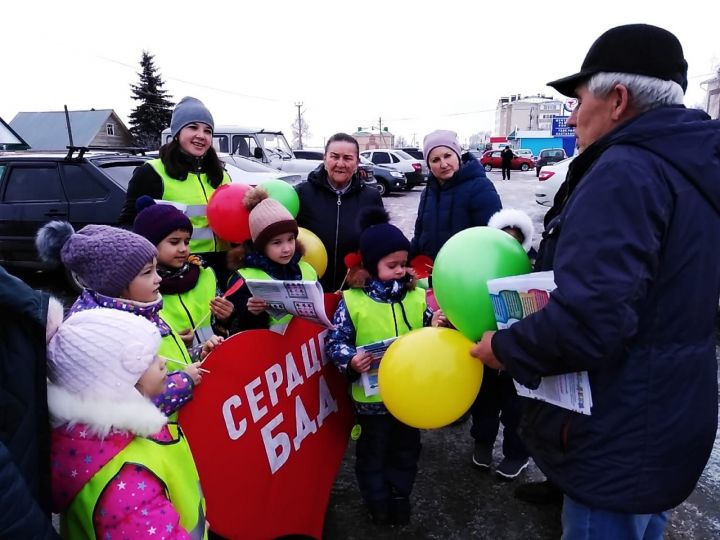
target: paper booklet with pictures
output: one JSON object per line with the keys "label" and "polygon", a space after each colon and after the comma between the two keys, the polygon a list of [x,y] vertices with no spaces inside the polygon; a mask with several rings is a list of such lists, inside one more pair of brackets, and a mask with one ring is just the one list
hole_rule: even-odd
{"label": "paper booklet with pictures", "polygon": [[329,328],[333,327],[325,312],[323,290],[321,284],[317,281],[299,281],[259,280],[249,279],[245,281],[253,296],[260,298],[266,301],[268,305],[267,311],[272,317],[279,318],[287,314],[306,319]]}
{"label": "paper booklet with pictures", "polygon": [[365,351],[370,352],[373,356],[373,361],[370,368],[367,372],[361,374],[361,380],[364,392],[367,397],[379,394],[378,373],[380,363],[385,353],[389,347],[397,338],[393,337],[384,340],[356,347],[356,352],[360,353]]}
{"label": "paper booklet with pictures", "polygon": [[[495,279],[487,282],[498,329],[505,329],[526,316],[539,310],[547,304],[552,290],[556,288],[553,271],[547,271]],[[587,371],[553,376],[543,377],[538,388],[534,390],[529,389],[514,381],[518,395],[539,400],[583,414],[590,415],[592,406],[592,395]]]}

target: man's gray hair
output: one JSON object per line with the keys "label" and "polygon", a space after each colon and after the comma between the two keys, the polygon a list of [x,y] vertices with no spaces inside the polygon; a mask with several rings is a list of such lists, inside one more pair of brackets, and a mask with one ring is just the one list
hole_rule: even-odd
{"label": "man's gray hair", "polygon": [[587,83],[588,90],[595,96],[603,97],[608,95],[615,85],[621,84],[628,89],[632,105],[641,113],[657,107],[668,105],[683,105],[684,93],[681,86],[677,82],[640,75],[614,72],[601,72],[592,76]]}

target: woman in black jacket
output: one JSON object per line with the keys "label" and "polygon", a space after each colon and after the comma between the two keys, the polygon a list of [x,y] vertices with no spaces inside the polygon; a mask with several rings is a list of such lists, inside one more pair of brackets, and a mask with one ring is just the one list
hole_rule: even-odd
{"label": "woman in black jacket", "polygon": [[328,259],[328,267],[320,281],[325,292],[333,292],[339,289],[343,283],[346,271],[343,259],[345,255],[358,249],[359,234],[358,217],[362,209],[375,206],[383,209],[383,204],[378,190],[367,187],[356,173],[359,159],[359,145],[353,137],[344,133],[338,133],[330,137],[326,145],[323,165],[310,173],[307,180],[296,188],[300,201],[300,209],[296,219],[300,227],[304,227],[317,235],[323,243],[327,251]]}
{"label": "woman in black jacket", "polygon": [[212,146],[214,121],[210,112],[197,98],[185,97],[175,107],[171,121],[172,141],[160,147],[160,158],[151,160],[136,169],[128,185],[127,196],[119,221],[130,229],[137,213],[136,200],[144,194],[156,200],[168,201],[183,211],[192,222],[193,234],[190,243],[190,250],[193,254],[200,255],[214,270],[221,287],[225,285],[227,278],[226,258],[227,244],[215,235],[209,227],[207,219],[207,203],[214,192],[221,184],[230,184],[230,179]]}

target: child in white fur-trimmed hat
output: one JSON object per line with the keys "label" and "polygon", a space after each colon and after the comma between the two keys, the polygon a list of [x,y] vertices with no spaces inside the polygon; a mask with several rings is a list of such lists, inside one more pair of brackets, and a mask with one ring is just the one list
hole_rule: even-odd
{"label": "child in white fur-trimmed hat", "polygon": [[529,255],[533,249],[532,244],[534,233],[534,226],[530,217],[522,210],[510,208],[506,208],[499,211],[492,216],[488,222],[488,226],[505,231],[519,241]]}
{"label": "child in white fur-trimmed hat", "polygon": [[59,328],[48,344],[48,402],[53,429],[51,439],[52,510],[61,514],[61,527],[65,538],[136,538],[149,534],[147,530],[185,532],[198,539],[205,533],[204,502],[195,465],[186,440],[177,424],[171,424],[150,399],[165,392],[165,359],[157,355],[161,340],[160,332],[152,322],[140,316],[115,309],[99,308],[72,314]]}

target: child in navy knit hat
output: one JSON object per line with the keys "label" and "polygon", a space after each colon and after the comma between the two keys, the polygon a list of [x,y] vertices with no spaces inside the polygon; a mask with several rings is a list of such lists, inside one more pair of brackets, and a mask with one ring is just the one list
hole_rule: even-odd
{"label": "child in navy knit hat", "polygon": [[326,353],[352,382],[351,393],[357,409],[361,434],[356,446],[356,475],[361,493],[374,522],[378,524],[407,524],[410,518],[410,505],[409,498],[415,480],[420,449],[420,431],[406,425],[393,417],[384,406],[381,395],[366,395],[360,379],[361,374],[375,368],[372,353],[358,352],[357,347],[399,336],[423,326],[443,326],[447,324],[441,311],[434,312],[426,306],[425,291],[415,287],[415,278],[409,270],[408,259],[410,243],[401,230],[388,222],[388,214],[382,209],[373,208],[361,215],[360,260],[347,256],[349,290],[345,291],[333,319],[334,329],[326,337]]}
{"label": "child in navy knit hat", "polygon": [[198,256],[190,254],[189,247],[193,226],[189,218],[172,204],[157,204],[150,196],[142,196],[136,200],[137,213],[132,230],[149,240],[157,249],[157,270],[161,278],[160,291],[163,297],[163,306],[160,315],[180,336],[188,347],[200,345],[216,334],[225,335],[225,323],[233,312],[233,303],[219,295],[217,281],[213,269],[205,266],[204,261]]}
{"label": "child in navy knit hat", "polygon": [[172,414],[191,398],[193,387],[201,381],[200,362],[222,339],[215,336],[196,349],[189,351],[178,334],[166,322],[159,313],[164,305],[159,290],[161,280],[157,273],[157,250],[147,239],[130,231],[104,225],[88,225],[76,232],[70,223],[61,221],[52,221],[39,230],[36,240],[36,246],[41,257],[48,262],[61,263],[78,278],[84,287],[80,296],[71,307],[69,315],[90,309],[109,308],[125,311],[144,317],[156,325],[162,337],[159,354],[167,359],[169,370],[183,369],[168,375],[166,392],[155,400],[157,406],[166,414]]}

